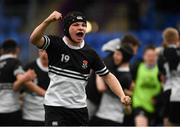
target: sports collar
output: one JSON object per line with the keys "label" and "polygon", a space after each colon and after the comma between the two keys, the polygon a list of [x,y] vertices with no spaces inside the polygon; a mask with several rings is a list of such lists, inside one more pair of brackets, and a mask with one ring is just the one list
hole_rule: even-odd
{"label": "sports collar", "polygon": [[128,67],[120,67],[119,66],[118,71],[129,72],[130,70],[130,68]]}
{"label": "sports collar", "polygon": [[5,54],[1,56],[0,59],[1,60],[2,60],[10,58],[17,58],[17,56],[12,54]]}

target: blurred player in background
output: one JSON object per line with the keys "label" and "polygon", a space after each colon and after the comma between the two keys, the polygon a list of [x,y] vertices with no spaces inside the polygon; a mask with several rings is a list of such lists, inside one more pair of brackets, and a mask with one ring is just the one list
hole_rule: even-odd
{"label": "blurred player in background", "polygon": [[[136,54],[137,50],[140,45],[140,43],[136,37],[134,35],[130,34],[125,34],[122,38],[122,40],[121,40],[118,38],[111,40],[105,44],[103,45],[102,50],[106,52],[109,52],[108,56],[107,56],[103,59],[105,63],[111,64],[114,65],[112,57],[114,52],[115,50],[116,52],[117,47],[119,47],[124,44],[128,44],[133,50],[133,54]],[[92,71],[91,75],[88,81],[87,88],[86,86],[87,96],[87,101],[89,114],[90,118],[94,115],[98,108],[101,98],[101,94],[102,93],[98,92],[96,85],[96,76],[94,72]]]}
{"label": "blurred player in background", "polygon": [[105,52],[112,52],[116,51],[118,45],[119,46],[121,42],[121,39],[120,38],[116,38],[114,39],[113,39],[107,42],[103,45],[101,50]]}
{"label": "blurred player in background", "polygon": [[[90,122],[90,125],[95,125],[108,126],[106,125],[112,126],[119,125],[119,126],[123,125],[124,121],[125,112],[124,111],[124,105],[121,103],[119,103],[118,98],[110,91],[108,87],[104,82],[101,77],[97,76],[96,80],[97,88],[102,94],[103,92],[101,102],[95,116],[94,116]],[[131,47],[127,44],[122,44],[114,53],[112,57],[113,57],[113,61],[111,61],[115,64],[107,63],[105,63],[110,71],[113,73],[122,84],[122,89],[123,87],[124,91],[129,91],[131,86],[132,80],[129,66],[129,62],[133,55],[133,51]],[[125,94],[129,95],[127,94],[131,92],[129,92]]]}
{"label": "blurred player in background", "polygon": [[135,55],[137,52],[138,47],[140,46],[140,42],[139,41],[134,35],[130,34],[126,34],[121,38],[123,39],[118,38],[111,40],[106,43],[102,46],[102,51],[108,52],[112,52],[116,51],[118,45],[119,46],[122,44],[127,44],[131,46]]}
{"label": "blurred player in background", "polygon": [[[40,96],[36,93],[32,92],[27,89],[25,92],[24,98],[23,101],[23,110],[22,108],[23,114],[23,120],[24,126],[42,126],[45,124],[44,121],[44,113],[45,115],[43,104],[44,96]],[[37,85],[43,89],[45,91],[42,91],[42,95],[45,95],[45,92],[48,87],[50,80],[48,76],[48,59],[47,54],[45,50],[39,50],[39,57],[34,61],[27,65],[26,64],[25,70],[32,69],[34,70],[37,76],[33,81],[34,85]]]}
{"label": "blurred player in background", "polygon": [[133,75],[132,76],[135,84],[133,92],[133,105],[135,124],[137,126],[144,126],[153,125],[154,123],[156,109],[155,108],[156,100],[155,98],[160,94],[161,90],[161,85],[159,77],[159,70],[157,64],[157,55],[154,46],[147,46],[144,50],[143,57],[143,61],[138,64],[134,65],[134,68],[131,69]]}
{"label": "blurred player in background", "polygon": [[21,125],[21,119],[22,119],[19,100],[19,90],[22,84],[26,82],[34,79],[36,75],[33,70],[29,70],[26,72],[24,72],[23,67],[22,69],[21,63],[18,59],[17,56],[19,52],[19,49],[16,42],[14,40],[8,39],[10,40],[5,40],[2,45],[2,54],[0,58],[0,125],[3,126],[7,125],[10,126]]}
{"label": "blurred player in background", "polygon": [[180,87],[180,49],[178,46],[179,42],[179,35],[178,31],[174,28],[166,28],[163,32],[162,37],[163,35],[163,40],[164,44],[160,51],[158,62],[159,68],[162,74],[162,78],[164,81],[164,92],[163,96],[164,102],[164,124],[165,126],[174,125],[179,125],[180,123],[180,114],[179,110],[177,110],[180,105],[180,97],[179,93]]}
{"label": "blurred player in background", "polygon": [[55,11],[39,25],[35,29],[32,33],[30,39],[31,43],[35,45],[39,48],[44,49],[47,51],[49,63],[49,70],[50,84],[46,92],[45,97],[45,125],[88,125],[88,114],[87,109],[85,88],[90,71],[92,68],[98,75],[102,76],[103,79],[109,86],[122,102],[122,103],[129,104],[130,100],[129,96],[125,96],[125,95],[120,84],[116,78],[107,68],[93,49],[90,48],[84,41],[87,26],[85,17],[82,13],[76,12],[69,13],[64,19],[63,23],[64,25],[64,37],[54,36],[48,36],[44,35],[46,28],[53,22],[58,21],[62,19],[61,13]]}

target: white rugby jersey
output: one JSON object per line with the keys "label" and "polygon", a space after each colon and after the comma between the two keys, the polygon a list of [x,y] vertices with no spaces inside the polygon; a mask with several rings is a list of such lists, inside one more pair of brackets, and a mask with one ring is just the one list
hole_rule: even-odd
{"label": "white rugby jersey", "polygon": [[49,63],[49,72],[50,82],[49,86],[45,95],[45,102],[44,100],[45,105],[52,106],[60,106],[68,108],[80,108],[85,107],[87,106],[86,101],[86,96],[85,87],[87,83],[88,78],[90,74],[90,70],[93,69],[98,75],[103,76],[109,73],[109,71],[105,65],[101,60],[94,50],[91,48],[83,41],[79,47],[72,46],[67,43],[66,37],[60,38],[62,37],[54,36],[44,36],[45,43],[44,44],[42,48],[46,50],[48,55]]}
{"label": "white rugby jersey", "polygon": [[13,89],[13,84],[16,79],[16,75],[22,73],[24,73],[23,69],[20,62],[16,57],[15,55],[8,54],[6,55],[2,55],[0,58],[0,113],[9,113],[17,111],[20,109],[19,98],[19,92],[14,92]]}
{"label": "white rugby jersey", "polygon": [[[40,121],[44,121],[44,117],[45,113],[43,104],[44,100],[44,97],[40,96],[35,93],[28,91],[25,92],[23,107],[23,119],[28,120]],[[34,81],[35,84],[46,90],[49,84],[50,78],[49,80],[48,73],[48,68],[44,67],[43,67],[42,63],[41,63],[39,58],[35,61],[34,61],[26,66],[24,70],[33,69],[37,75],[36,79]]]}

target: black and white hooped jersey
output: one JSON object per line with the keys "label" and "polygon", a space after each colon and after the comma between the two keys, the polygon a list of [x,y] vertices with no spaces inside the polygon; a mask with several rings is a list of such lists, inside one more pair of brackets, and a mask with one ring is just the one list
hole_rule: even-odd
{"label": "black and white hooped jersey", "polygon": [[34,81],[35,85],[36,84],[45,90],[47,90],[47,89],[49,85],[50,80],[48,76],[48,67],[44,67],[41,62],[39,57],[38,59],[37,59],[34,61],[28,64],[24,67],[24,70],[33,69],[35,72],[37,76],[35,80]]}
{"label": "black and white hooped jersey", "polygon": [[[166,86],[168,90],[172,85],[171,81],[172,79],[174,83],[176,77],[179,77],[180,79],[180,48],[179,48],[175,45],[168,45],[168,47],[164,48],[161,49],[158,61],[158,66],[161,73],[166,76],[166,80],[167,79],[165,84],[165,88],[166,90]],[[179,82],[176,83],[179,84]]]}
{"label": "black and white hooped jersey", "polygon": [[[25,93],[23,107],[23,119],[30,120],[40,121],[44,121],[44,114],[45,114],[43,105],[44,97],[38,95],[32,92],[28,91],[26,92]],[[45,90],[47,89],[49,84],[50,80],[48,76],[48,67],[43,67],[42,63],[41,63],[39,58],[35,61],[34,61],[26,66],[25,65],[25,70],[32,69],[34,70],[37,76],[35,80],[34,81],[35,84],[39,86]]]}
{"label": "black and white hooped jersey", "polygon": [[162,73],[166,76],[166,80],[164,86],[164,91],[171,89],[171,92],[170,101],[176,101],[180,102],[180,70],[180,48],[179,48],[175,45],[169,45],[168,47],[164,48],[161,49],[160,55],[158,60],[158,64],[160,72]]}
{"label": "black and white hooped jersey", "polygon": [[109,71],[105,65],[101,60],[94,50],[89,47],[84,41],[81,43],[80,47],[77,47],[69,45],[66,39],[68,39],[66,37],[60,38],[62,37],[52,36],[44,36],[45,43],[44,44],[42,48],[46,50],[48,55],[49,63],[49,70],[50,84],[46,93],[45,98],[45,105],[56,106],[63,106],[69,108],[79,108],[86,107],[86,98],[85,87],[87,83],[88,78],[90,74],[90,70],[93,69],[98,75],[103,76],[109,73]]}
{"label": "black and white hooped jersey", "polygon": [[20,109],[19,98],[19,93],[13,91],[13,84],[16,79],[16,75],[19,74],[24,73],[23,69],[20,62],[16,57],[16,56],[9,54],[5,55],[2,55],[0,58],[0,113],[7,113],[16,111]]}
{"label": "black and white hooped jersey", "polygon": [[159,57],[158,62],[159,67],[161,72],[168,77],[172,77],[170,76],[175,77],[172,75],[172,71],[173,72],[178,70],[178,66],[180,62],[180,48],[179,48],[175,45],[169,45],[169,46],[165,48],[161,48]]}

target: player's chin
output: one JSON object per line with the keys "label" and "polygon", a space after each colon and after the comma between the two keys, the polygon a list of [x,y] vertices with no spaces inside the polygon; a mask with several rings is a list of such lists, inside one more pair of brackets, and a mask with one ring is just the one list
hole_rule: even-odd
{"label": "player's chin", "polygon": [[84,39],[82,36],[81,38],[77,37],[79,38],[74,38],[74,42],[79,43],[81,43]]}

